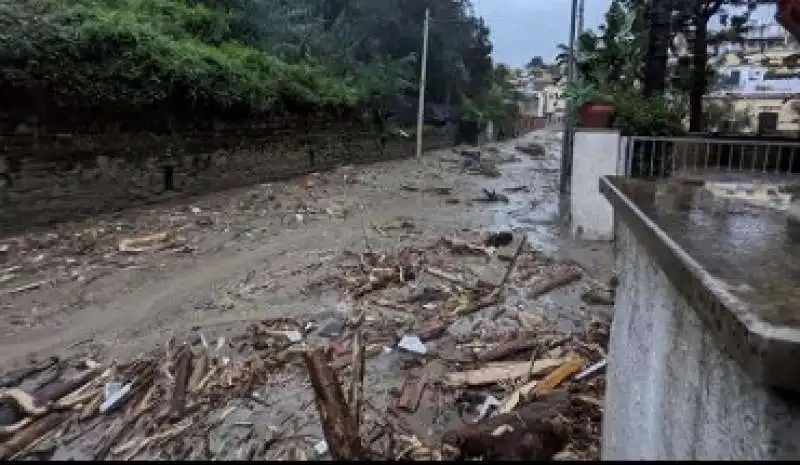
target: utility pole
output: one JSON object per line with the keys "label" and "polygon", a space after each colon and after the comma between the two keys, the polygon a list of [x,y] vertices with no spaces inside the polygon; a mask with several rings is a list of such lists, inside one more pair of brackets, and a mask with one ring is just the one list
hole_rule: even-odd
{"label": "utility pole", "polygon": [[420,75],[419,94],[417,124],[416,158],[421,160],[422,152],[423,129],[424,119],[425,97],[426,77],[428,53],[429,28],[430,16],[430,12],[427,6],[425,12],[423,31],[422,58]]}
{"label": "utility pole", "polygon": [[584,31],[585,4],[585,0],[579,0],[578,6],[577,19],[577,36],[580,36]]}
{"label": "utility pole", "polygon": [[[566,102],[566,109],[565,122],[562,140],[562,147],[560,181],[560,193],[566,193],[569,189],[569,182],[571,177],[572,157],[573,123],[572,118],[574,109],[571,101],[567,97]],[[572,0],[569,34],[567,69],[567,83],[566,88],[569,89],[573,86],[575,77],[575,43],[578,2],[580,0]]]}

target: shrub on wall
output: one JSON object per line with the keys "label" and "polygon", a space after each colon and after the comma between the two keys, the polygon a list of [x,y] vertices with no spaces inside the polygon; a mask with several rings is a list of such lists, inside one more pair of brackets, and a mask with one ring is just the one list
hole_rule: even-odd
{"label": "shrub on wall", "polygon": [[19,3],[4,2],[0,8],[0,99],[8,101],[22,95],[37,95],[50,106],[88,109],[102,113],[155,111],[179,116],[223,112],[240,116],[298,109],[302,110],[341,107],[352,108],[397,87],[398,83],[386,77],[392,73],[399,74],[408,63],[376,61],[369,69],[348,75],[336,74],[312,60],[289,63],[266,51],[242,44],[232,32],[233,19],[230,13],[198,5],[190,6],[183,0],[24,0]]}

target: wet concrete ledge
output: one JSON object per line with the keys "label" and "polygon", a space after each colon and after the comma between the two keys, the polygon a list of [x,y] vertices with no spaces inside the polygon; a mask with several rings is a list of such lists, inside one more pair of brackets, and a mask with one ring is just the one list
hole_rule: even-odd
{"label": "wet concrete ledge", "polygon": [[[746,258],[724,263],[728,267],[742,267],[736,270],[727,270],[714,260],[713,254],[698,246],[686,247],[687,228],[665,220],[658,212],[665,207],[655,202],[658,190],[675,189],[676,181],[648,181],[625,178],[620,176],[605,176],[600,179],[600,191],[612,204],[616,221],[624,224],[644,247],[669,280],[689,303],[720,348],[740,364],[755,381],[780,390],[800,391],[800,370],[796,369],[800,354],[800,301],[794,294],[800,291],[796,276],[789,270],[782,274],[775,275],[748,264]],[[774,258],[777,267],[800,264],[800,255],[779,246],[778,251],[783,250],[783,256],[771,256],[771,251],[764,253],[766,259]],[[719,231],[720,238],[704,237],[706,248],[713,248],[727,241],[724,231]],[[762,219],[769,224],[786,217],[776,212]],[[688,189],[700,189],[695,185],[684,185]],[[716,215],[734,214],[721,211]]]}

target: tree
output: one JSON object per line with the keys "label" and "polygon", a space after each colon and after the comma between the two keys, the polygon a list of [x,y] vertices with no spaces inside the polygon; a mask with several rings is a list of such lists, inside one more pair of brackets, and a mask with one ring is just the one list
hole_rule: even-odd
{"label": "tree", "polygon": [[544,68],[546,65],[543,58],[540,56],[535,56],[526,64],[525,68],[529,69],[530,70],[535,70]]}
{"label": "tree", "polygon": [[386,99],[417,88],[422,26],[426,5],[432,10],[428,72],[429,100],[458,102],[462,96],[479,96],[492,91],[491,43],[487,26],[473,12],[469,0],[205,0],[71,0],[67,2],[20,1],[0,4],[0,102],[4,107],[27,108],[21,97],[43,102],[47,106],[97,118],[145,111],[182,118],[207,118],[209,112],[216,117],[290,111],[306,112],[329,107],[381,107]]}
{"label": "tree", "polygon": [[644,75],[644,95],[649,96],[656,94],[660,95],[664,93],[666,83],[668,51],[669,50],[671,17],[673,9],[673,0],[652,0],[647,10],[649,17],[649,29],[646,61]]}

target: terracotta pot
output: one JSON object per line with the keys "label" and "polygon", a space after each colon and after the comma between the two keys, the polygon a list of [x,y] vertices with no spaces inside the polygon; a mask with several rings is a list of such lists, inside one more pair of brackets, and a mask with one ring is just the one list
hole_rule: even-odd
{"label": "terracotta pot", "polygon": [[580,127],[591,128],[612,128],[616,115],[616,108],[614,104],[599,102],[587,102],[580,108]]}

